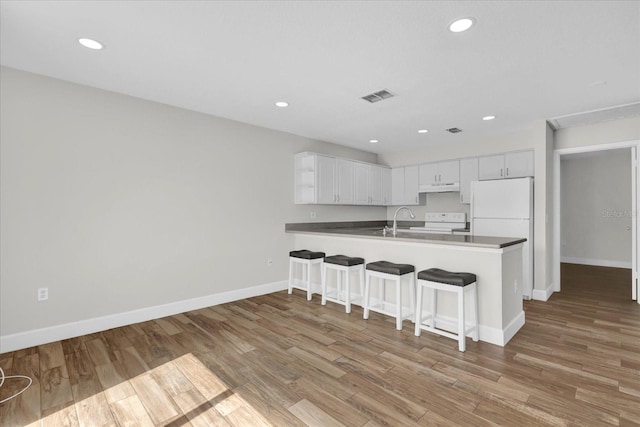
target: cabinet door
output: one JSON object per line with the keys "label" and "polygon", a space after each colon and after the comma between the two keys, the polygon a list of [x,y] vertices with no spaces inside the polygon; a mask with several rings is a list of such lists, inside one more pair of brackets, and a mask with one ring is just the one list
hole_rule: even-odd
{"label": "cabinet door", "polygon": [[404,204],[405,196],[405,167],[399,167],[391,169],[391,205],[400,205]]}
{"label": "cabinet door", "polygon": [[405,168],[405,196],[404,203],[410,205],[417,205],[419,202],[419,166],[409,166]]}
{"label": "cabinet door", "polygon": [[452,161],[440,162],[438,165],[438,183],[455,183],[460,181],[460,162],[457,160]]}
{"label": "cabinet door", "polygon": [[480,157],[479,160],[478,170],[479,174],[479,179],[482,180],[500,179],[505,178],[504,173],[504,154],[499,155]]}
{"label": "cabinet door", "polygon": [[430,163],[428,164],[424,164],[419,166],[419,185],[432,185],[438,183],[438,178],[439,172],[437,163]]}
{"label": "cabinet door", "polygon": [[369,183],[368,187],[369,193],[369,204],[376,205],[383,205],[383,174],[382,176],[383,169],[382,167],[371,165],[369,171]]}
{"label": "cabinet door", "polygon": [[388,168],[382,168],[382,184],[383,192],[382,191],[383,200],[382,201],[383,205],[387,206],[392,204],[392,170]]}
{"label": "cabinet door", "polygon": [[469,158],[460,160],[460,204],[470,204],[470,185],[471,181],[478,181],[478,158]]}
{"label": "cabinet door", "polygon": [[534,151],[525,151],[521,152],[505,153],[505,177],[512,178],[534,176]]}
{"label": "cabinet door", "polygon": [[370,167],[366,164],[354,162],[354,204],[367,204],[369,199],[369,171]]}
{"label": "cabinet door", "polygon": [[337,171],[336,182],[336,195],[337,193],[336,201],[340,204],[354,204],[354,186],[353,182],[354,168],[354,162],[344,159],[336,159],[336,166]]}
{"label": "cabinet door", "polygon": [[317,155],[317,204],[335,204],[337,199],[335,191],[336,163],[336,158],[321,156]]}

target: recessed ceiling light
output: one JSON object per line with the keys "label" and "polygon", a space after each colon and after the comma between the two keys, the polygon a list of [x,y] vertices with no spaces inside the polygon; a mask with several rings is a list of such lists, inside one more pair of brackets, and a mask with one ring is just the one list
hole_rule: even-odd
{"label": "recessed ceiling light", "polygon": [[373,144],[380,142],[376,139],[371,139],[369,142]]}
{"label": "recessed ceiling light", "polygon": [[482,118],[482,120],[487,121],[489,121],[495,119],[496,117],[492,115],[488,115],[490,116],[486,116]]}
{"label": "recessed ceiling light", "polygon": [[94,50],[98,50],[103,49],[103,44],[95,40],[87,38],[81,38],[77,40],[81,45],[87,48]]}
{"label": "recessed ceiling light", "polygon": [[451,31],[456,33],[465,31],[472,27],[473,26],[475,22],[474,18],[467,17],[469,18],[462,18],[457,20],[450,24],[449,29]]}
{"label": "recessed ceiling light", "polygon": [[283,101],[280,101],[275,103],[276,106],[279,107],[283,108],[288,106],[289,105],[288,103]]}
{"label": "recessed ceiling light", "polygon": [[428,130],[426,129],[421,129],[417,131],[419,132],[417,133],[424,134],[428,132]]}

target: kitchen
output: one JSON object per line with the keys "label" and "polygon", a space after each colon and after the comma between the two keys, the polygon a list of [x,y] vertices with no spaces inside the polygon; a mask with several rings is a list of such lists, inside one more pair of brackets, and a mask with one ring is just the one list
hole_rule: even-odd
{"label": "kitchen", "polygon": [[[556,150],[640,142],[636,2],[17,2],[1,0],[0,93],[0,365],[10,374],[30,374],[35,384],[23,395],[35,404],[0,404],[0,417],[24,422],[77,420],[88,425],[127,423],[118,416],[143,414],[160,425],[214,411],[229,419],[266,409],[284,426],[320,408],[346,424],[436,422],[473,425],[510,419],[525,424],[541,417],[559,424],[577,420],[587,426],[591,415],[618,425],[634,415],[624,366],[636,363],[628,352],[608,345],[606,356],[621,368],[598,369],[599,354],[580,359],[580,348],[607,345],[584,337],[568,318],[569,344],[549,341],[556,331],[545,318],[557,300],[556,252]],[[534,259],[531,301],[525,300],[497,273],[500,247],[469,261],[469,269],[508,284],[514,313],[484,312],[489,335],[460,354],[452,341],[400,332],[375,316],[368,320],[286,293],[288,256],[302,235],[284,232],[285,223],[392,222],[398,206],[410,205],[418,223],[409,223],[401,210],[399,228],[424,226],[428,213],[457,212],[472,218],[462,177],[481,158],[526,152],[533,156],[533,237]],[[294,158],[303,151],[380,167],[382,191],[368,194],[368,167],[358,167],[350,196],[362,204],[340,204],[349,195],[326,192],[324,204],[296,204]],[[453,244],[445,250],[399,239],[398,261],[432,260],[437,266],[455,268]],[[420,192],[420,165],[439,164],[433,180],[421,183],[435,189],[452,161],[459,161],[460,193]],[[180,390],[158,387],[178,365],[213,388]],[[383,248],[360,238],[348,242],[349,254],[373,259]],[[606,408],[599,408],[583,384],[593,380],[607,389]],[[447,28],[451,20],[473,14],[476,26],[456,34]],[[396,95],[374,104],[360,98],[384,87]],[[88,50],[77,39],[90,36],[104,43],[103,50]],[[528,306],[526,327],[506,328]],[[557,350],[572,357],[569,368],[553,354]],[[594,327],[594,337],[609,332],[621,340],[625,334]],[[9,379],[0,389],[0,401],[7,396]],[[362,381],[363,375],[389,382]],[[554,126],[563,117],[574,124]],[[327,251],[341,250],[326,241]],[[418,394],[431,398],[414,402]]]}
{"label": "kitchen", "polygon": [[[294,233],[294,245],[297,250],[309,247],[326,252],[351,254],[371,261],[382,259],[398,263],[414,263],[418,269],[437,267],[455,271],[473,271],[486,281],[480,281],[480,339],[504,346],[524,323],[521,298],[530,299],[532,294],[534,252],[530,242],[533,235],[533,151],[529,150],[394,168],[312,153],[300,153],[295,156],[295,202],[301,204],[331,203],[339,205],[346,204],[389,205],[394,212],[388,232],[386,221],[372,222],[286,224],[287,232]],[[526,239],[518,248],[517,265],[503,270],[507,260],[502,258],[505,246],[496,247],[499,253],[498,270],[484,270],[488,260],[470,262],[477,256],[472,248],[461,254],[462,246],[472,246],[481,242],[480,236],[505,237]],[[466,212],[439,212],[440,195],[449,199],[456,197]],[[424,204],[429,196],[423,221],[406,221],[407,214],[416,217],[410,207]],[[354,237],[371,239],[373,226],[376,240],[392,241],[392,245],[367,240],[365,246],[345,238],[351,233]],[[455,316],[455,300],[441,302],[443,317]],[[509,317],[488,320],[484,317],[497,312],[507,312]],[[417,242],[432,244],[434,253],[425,250]],[[402,211],[406,220],[397,228],[398,214]],[[316,292],[320,293],[320,276],[315,275]],[[414,243],[405,249],[398,241]],[[442,242],[454,244],[453,252]],[[507,271],[516,276],[501,275]],[[394,203],[406,205],[399,209]],[[514,292],[504,292],[507,287]]]}

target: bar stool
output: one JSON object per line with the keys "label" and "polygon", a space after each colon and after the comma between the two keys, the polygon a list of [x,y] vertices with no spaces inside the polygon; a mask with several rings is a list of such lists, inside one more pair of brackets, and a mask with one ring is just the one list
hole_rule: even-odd
{"label": "bar stool", "polygon": [[[360,293],[356,298],[361,300],[365,274],[364,267],[364,259],[357,257],[350,257],[343,255],[335,255],[324,258],[322,280],[322,305],[326,305],[326,300],[345,305],[346,313],[351,313],[352,294],[350,284],[350,273],[356,270],[359,274],[360,280]],[[336,271],[336,282],[335,297],[330,296],[331,292],[327,288],[327,269],[331,269]],[[344,299],[341,298],[342,294],[342,273],[346,276],[345,284]]]}
{"label": "bar stool", "polygon": [[[325,256],[325,252],[315,252],[304,249],[304,250],[291,251],[289,254],[290,265],[289,263],[289,277],[288,294],[292,294],[292,289],[295,288],[307,291],[307,300],[312,300],[311,268],[314,265],[319,265],[322,274],[321,266]],[[302,265],[302,281],[306,275],[306,286],[298,284],[294,278],[294,266],[296,263]]]}
{"label": "bar stool", "polygon": [[[478,342],[478,307],[476,275],[471,273],[457,273],[434,268],[421,271],[417,274],[417,301],[415,321],[415,336],[420,336],[422,330],[424,330],[457,340],[459,351],[464,352],[466,348],[465,339],[467,334],[471,332],[473,341]],[[438,290],[452,292],[457,294],[457,309],[458,313],[457,326],[457,334],[435,328],[437,297]],[[431,312],[428,316],[423,316],[422,306],[423,288],[431,289],[432,297],[430,303]],[[471,291],[471,312],[472,322],[468,329],[465,320],[465,290]],[[429,325],[424,324],[424,320],[430,320]]]}
{"label": "bar stool", "polygon": [[[363,318],[368,319],[370,310],[386,315],[396,317],[396,330],[402,330],[402,320],[406,318],[414,320],[415,304],[415,266],[407,264],[397,264],[385,261],[379,261],[370,263],[366,265],[366,275]],[[384,298],[385,282],[387,280],[394,281],[396,298],[395,313],[385,309],[386,302]],[[402,279],[407,277],[410,279],[408,284],[411,304],[408,315],[403,316],[402,295],[401,287],[402,283]],[[378,295],[379,297],[379,305],[374,307],[370,306],[370,296],[371,280],[372,276],[379,279]]]}

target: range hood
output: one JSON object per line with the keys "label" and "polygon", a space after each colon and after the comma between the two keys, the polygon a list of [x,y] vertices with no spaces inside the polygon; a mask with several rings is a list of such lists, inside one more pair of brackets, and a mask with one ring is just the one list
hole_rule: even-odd
{"label": "range hood", "polygon": [[453,183],[441,183],[421,185],[419,187],[419,193],[434,193],[455,192],[460,192],[460,182],[455,182]]}

